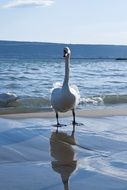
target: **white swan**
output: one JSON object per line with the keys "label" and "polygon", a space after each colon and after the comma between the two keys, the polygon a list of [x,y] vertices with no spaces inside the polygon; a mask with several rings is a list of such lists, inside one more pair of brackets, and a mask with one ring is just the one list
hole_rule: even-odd
{"label": "white swan", "polygon": [[80,94],[78,89],[77,86],[74,85],[72,86],[69,85],[69,77],[70,59],[71,52],[70,49],[67,47],[65,47],[64,50],[65,68],[65,76],[63,84],[61,87],[54,88],[51,95],[51,104],[55,112],[56,112],[57,126],[60,126],[58,118],[58,112],[66,112],[70,110],[72,110],[73,118],[73,124],[75,124],[75,109],[79,102],[80,98]]}

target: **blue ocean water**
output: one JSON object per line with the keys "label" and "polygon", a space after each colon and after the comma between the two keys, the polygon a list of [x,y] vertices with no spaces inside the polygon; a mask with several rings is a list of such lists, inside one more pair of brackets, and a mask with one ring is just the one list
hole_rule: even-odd
{"label": "blue ocean water", "polygon": [[[4,112],[9,110],[13,112],[23,111],[21,112],[30,111],[35,111],[47,109],[51,109],[50,100],[51,89],[52,89],[54,83],[59,82],[63,83],[64,75],[64,60],[62,57],[62,51],[61,54],[61,59],[42,59],[34,58],[30,59],[26,58],[0,58],[0,112]],[[75,84],[78,86],[81,96],[80,105],[79,103],[78,109],[83,109],[96,107],[109,106],[127,106],[127,60],[103,59],[71,59],[70,78],[70,84]],[[15,94],[16,98],[11,101],[5,101],[3,95],[9,94]]]}

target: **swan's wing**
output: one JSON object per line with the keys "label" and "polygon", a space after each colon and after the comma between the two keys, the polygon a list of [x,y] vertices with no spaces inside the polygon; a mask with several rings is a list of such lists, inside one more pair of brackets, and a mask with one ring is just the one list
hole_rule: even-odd
{"label": "swan's wing", "polygon": [[52,89],[51,98],[51,107],[55,110],[57,111],[60,110],[61,105],[60,101],[61,102],[60,100],[61,96],[61,88],[54,88]]}
{"label": "swan's wing", "polygon": [[76,98],[76,105],[78,105],[80,101],[80,93],[78,87],[76,85],[72,85],[71,84],[70,89],[75,96]]}
{"label": "swan's wing", "polygon": [[62,83],[58,82],[55,82],[53,85],[54,88],[61,88],[62,87]]}
{"label": "swan's wing", "polygon": [[80,97],[80,93],[78,87],[75,85],[74,85],[69,86],[74,89],[79,97]]}
{"label": "swan's wing", "polygon": [[57,88],[61,88],[62,87],[62,83],[58,82],[54,82],[56,83],[53,83],[53,88],[51,90],[51,94],[53,90]]}

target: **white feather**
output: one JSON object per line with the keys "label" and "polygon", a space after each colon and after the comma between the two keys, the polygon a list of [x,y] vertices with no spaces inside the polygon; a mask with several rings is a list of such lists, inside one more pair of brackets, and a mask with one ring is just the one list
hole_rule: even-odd
{"label": "white feather", "polygon": [[53,88],[49,91],[51,91],[51,94],[53,90],[57,88],[61,88],[62,87],[62,83],[58,82],[54,82],[56,83],[53,83]]}

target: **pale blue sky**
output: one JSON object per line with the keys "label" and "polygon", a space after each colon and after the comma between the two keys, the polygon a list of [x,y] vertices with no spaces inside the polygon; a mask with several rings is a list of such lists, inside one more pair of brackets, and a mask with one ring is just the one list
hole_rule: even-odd
{"label": "pale blue sky", "polygon": [[127,45],[127,0],[0,0],[0,40],[8,40],[31,41],[52,42],[69,43],[94,44],[120,44]]}

